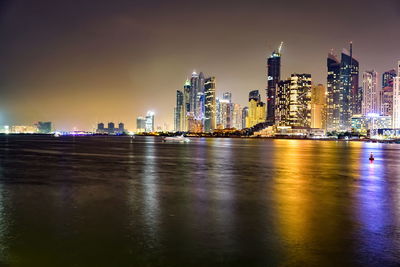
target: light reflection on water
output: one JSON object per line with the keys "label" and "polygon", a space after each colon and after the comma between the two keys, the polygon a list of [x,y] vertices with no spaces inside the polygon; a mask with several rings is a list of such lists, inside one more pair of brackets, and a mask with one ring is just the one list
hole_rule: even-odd
{"label": "light reflection on water", "polygon": [[[60,138],[24,136],[0,137],[0,262],[21,266],[65,266],[78,265],[117,266],[124,265],[151,266],[223,265],[227,266],[260,265],[395,265],[399,263],[400,235],[400,192],[398,179],[400,172],[400,146],[368,143],[294,140],[232,139],[215,139],[193,138],[191,143],[163,143],[160,138],[148,137],[92,137]],[[368,159],[370,151],[374,153],[375,161],[371,163]]]}

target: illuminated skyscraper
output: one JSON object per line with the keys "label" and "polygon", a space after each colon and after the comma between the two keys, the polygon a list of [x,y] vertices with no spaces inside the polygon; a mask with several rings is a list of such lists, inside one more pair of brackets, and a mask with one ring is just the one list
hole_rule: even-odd
{"label": "illuminated skyscraper", "polygon": [[[136,132],[145,132],[146,123],[146,119],[142,117],[137,117],[136,124]],[[103,123],[103,127],[104,129],[104,125]]]}
{"label": "illuminated skyscraper", "polygon": [[267,102],[266,100],[267,108],[267,115],[266,120],[272,124],[274,124],[275,118],[275,102],[276,104],[275,98],[277,86],[280,80],[281,64],[281,50],[283,43],[281,43],[278,51],[274,51],[267,61]]}
{"label": "illuminated skyscraper", "polygon": [[232,127],[231,123],[232,119],[232,107],[231,109],[232,103],[227,99],[220,99],[219,102],[219,111],[218,109],[219,115],[219,128],[223,128],[223,129]]}
{"label": "illuminated skyscraper", "polygon": [[247,127],[246,124],[246,119],[248,116],[248,107],[244,107],[242,110],[242,129],[243,129]]}
{"label": "illuminated skyscraper", "polygon": [[311,91],[311,128],[316,128],[325,129],[326,127],[326,88],[321,84],[320,84],[316,86],[312,86]]}
{"label": "illuminated skyscraper", "polygon": [[216,86],[215,77],[212,77],[205,79],[205,109],[204,124],[204,128],[205,132],[210,132],[216,129]]}
{"label": "illuminated skyscraper", "polygon": [[154,132],[154,112],[150,111],[148,111],[145,119],[145,132]]}
{"label": "illuminated skyscraper", "polygon": [[232,101],[232,93],[230,92],[224,92],[223,95],[222,99],[227,100],[230,102]]}
{"label": "illuminated skyscraper", "polygon": [[254,90],[249,93],[249,100],[248,115],[246,118],[246,128],[249,128],[259,123],[265,122],[266,111],[266,107],[265,103],[261,102],[261,97],[258,90]]}
{"label": "illuminated skyscraper", "polygon": [[242,129],[242,109],[240,105],[241,104],[236,104],[232,103],[231,105],[232,109],[232,128],[238,129]]}
{"label": "illuminated skyscraper", "polygon": [[393,80],[393,109],[392,126],[393,128],[398,129],[400,128],[400,60],[398,63],[397,75]]}
{"label": "illuminated skyscraper", "polygon": [[339,130],[340,120],[340,114],[341,110],[340,105],[340,62],[332,52],[328,53],[327,64],[328,73],[327,78],[327,130],[330,131]]}
{"label": "illuminated skyscraper", "polygon": [[383,73],[382,78],[381,102],[381,114],[384,116],[392,116],[393,114],[393,83],[394,79],[396,76],[396,71],[393,69]]}
{"label": "illuminated skyscraper", "polygon": [[182,131],[188,131],[189,124],[188,121],[188,115],[190,114],[191,110],[191,98],[190,98],[192,93],[191,84],[189,80],[187,79],[184,85],[183,92],[183,102],[184,108],[183,112]]}
{"label": "illuminated skyscraper", "polygon": [[311,74],[292,74],[290,80],[291,81],[290,86],[289,109],[289,116],[288,118],[289,126],[310,127],[311,125]]}
{"label": "illuminated skyscraper", "polygon": [[175,131],[184,131],[184,118],[185,120],[184,111],[184,95],[182,91],[178,90],[177,89],[176,101],[176,105],[174,115],[174,127]]}
{"label": "illuminated skyscraper", "polygon": [[389,87],[393,87],[393,80],[395,76],[396,78],[396,70],[394,69],[387,71],[382,74],[382,88]]}
{"label": "illuminated skyscraper", "polygon": [[284,126],[288,125],[289,112],[290,92],[290,87],[291,81],[290,79],[288,80],[280,81],[277,86],[276,98],[275,105],[275,125],[280,126]]}
{"label": "illuminated skyscraper", "polygon": [[380,91],[378,88],[378,75],[376,71],[372,70],[373,71],[365,71],[363,74],[363,81],[362,79],[363,86],[363,90],[362,111],[362,115],[366,116],[367,115],[371,113],[377,114],[381,114],[380,96],[381,98]]}
{"label": "illuminated skyscraper", "polygon": [[361,112],[362,101],[361,96],[362,94],[359,90],[359,65],[358,61],[354,59],[353,54],[352,43],[350,43],[350,52],[348,52],[344,49],[341,56],[340,75],[340,95],[339,99],[340,107],[340,119],[339,126],[340,130],[351,130],[351,116],[362,113]]}

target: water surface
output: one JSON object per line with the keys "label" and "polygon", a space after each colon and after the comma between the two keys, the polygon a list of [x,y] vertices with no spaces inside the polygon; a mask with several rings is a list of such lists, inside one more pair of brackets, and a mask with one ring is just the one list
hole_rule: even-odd
{"label": "water surface", "polygon": [[[88,137],[2,136],[0,140],[0,263],[13,266],[292,266],[346,266],[350,265],[377,266],[395,266],[400,264],[400,145],[325,141],[244,139],[194,139],[188,144],[164,143],[157,137]],[[368,159],[371,151],[377,159],[371,164]]]}

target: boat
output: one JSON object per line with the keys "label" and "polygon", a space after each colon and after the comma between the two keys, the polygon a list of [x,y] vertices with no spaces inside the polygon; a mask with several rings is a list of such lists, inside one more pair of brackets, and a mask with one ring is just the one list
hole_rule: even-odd
{"label": "boat", "polygon": [[53,136],[56,137],[60,137],[61,135],[61,133],[57,132],[55,132]]}
{"label": "boat", "polygon": [[172,142],[188,142],[191,140],[183,135],[179,136],[166,137],[162,140],[165,142],[169,141]]}
{"label": "boat", "polygon": [[375,160],[374,159],[373,153],[371,153],[369,159],[371,161]]}

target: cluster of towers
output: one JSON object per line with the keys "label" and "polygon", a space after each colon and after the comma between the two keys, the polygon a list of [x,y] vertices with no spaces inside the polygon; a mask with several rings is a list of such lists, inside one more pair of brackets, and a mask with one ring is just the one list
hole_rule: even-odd
{"label": "cluster of towers", "polygon": [[278,49],[274,51],[267,59],[267,74],[266,103],[262,102],[259,90],[249,91],[248,106],[243,108],[238,104],[231,103],[231,93],[224,93],[222,99],[216,98],[216,90],[215,77],[204,78],[203,73],[198,74],[193,71],[191,79],[187,79],[182,91],[178,89],[175,110],[175,131],[210,132],[216,129],[234,128],[239,129],[252,127],[258,124],[275,127],[308,128],[317,128],[331,132],[335,131],[340,132],[357,130],[361,120],[367,125],[370,117],[374,117],[374,121],[378,119],[391,122],[384,127],[400,128],[400,61],[397,71],[393,69],[383,73],[381,87],[378,82],[378,75],[376,71],[365,71],[362,76],[362,86],[359,86],[359,63],[353,56],[353,46],[351,42],[349,51],[343,49],[340,59],[331,51],[327,58],[327,79],[326,88],[323,84],[313,85],[311,74],[303,73],[294,73],[285,79],[281,79],[281,43]]}
{"label": "cluster of towers", "polygon": [[193,71],[191,78],[186,80],[183,90],[177,90],[174,123],[176,131],[206,132],[210,132],[216,128],[216,84],[215,77],[207,77],[207,79],[201,71],[199,74]]}

